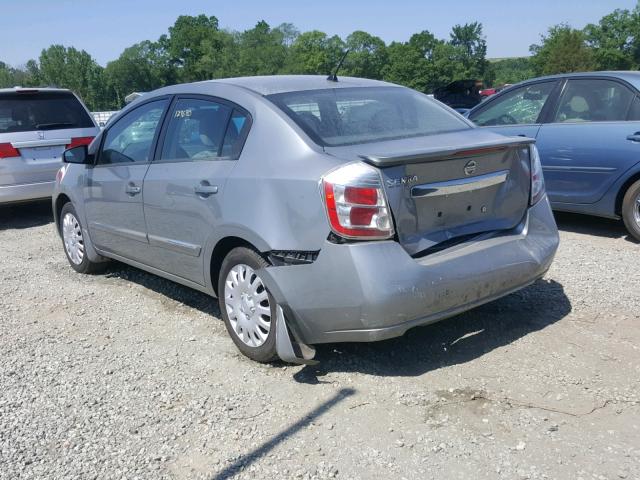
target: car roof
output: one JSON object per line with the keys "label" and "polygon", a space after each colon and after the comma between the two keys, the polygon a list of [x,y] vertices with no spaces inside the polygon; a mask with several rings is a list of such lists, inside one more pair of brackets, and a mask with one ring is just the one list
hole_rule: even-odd
{"label": "car roof", "polygon": [[607,77],[621,79],[626,81],[640,90],[640,72],[636,71],[594,71],[592,72],[582,72],[558,74],[532,78],[511,86],[510,85],[509,90],[515,86],[527,84],[527,83],[537,81],[553,79],[570,78],[580,78]]}
{"label": "car roof", "polygon": [[0,88],[0,94],[6,93],[29,92],[70,92],[70,90],[68,89],[52,87],[27,87],[15,86],[17,87],[5,88]]}
{"label": "car roof", "polygon": [[41,87],[13,87],[9,88],[0,88],[0,95],[11,93],[44,93],[48,92],[57,93],[73,93],[67,88]]}
{"label": "car roof", "polygon": [[379,86],[400,87],[397,85],[381,81],[353,77],[339,76],[337,82],[328,80],[326,76],[318,75],[273,75],[271,76],[258,76],[217,79],[194,83],[177,85],[170,87],[173,91],[172,93],[187,92],[195,85],[200,86],[215,83],[230,85],[246,89],[263,96],[280,93],[288,92],[352,87],[374,87]]}

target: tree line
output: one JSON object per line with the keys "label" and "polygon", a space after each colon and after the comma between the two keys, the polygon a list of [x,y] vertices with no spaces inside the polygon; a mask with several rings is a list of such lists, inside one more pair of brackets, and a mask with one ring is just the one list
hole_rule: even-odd
{"label": "tree line", "polygon": [[380,38],[364,31],[356,31],[344,38],[317,30],[301,32],[288,22],[274,27],[261,20],[253,28],[240,32],[220,28],[216,16],[180,16],[164,35],[154,41],[146,40],[126,48],[117,59],[102,68],[87,51],[55,44],[43,50],[37,60],[30,60],[22,67],[12,67],[0,61],[0,87],[23,86],[55,86],[69,88],[78,93],[92,111],[122,108],[125,96],[134,91],[148,91],[170,84],[236,76],[282,74],[330,74],[345,51],[350,50],[339,73],[346,75],[387,80],[427,93],[454,80],[479,79],[489,86],[516,82],[540,75],[577,71],[640,69],[640,5],[631,10],[618,9],[582,29],[575,29],[566,24],[552,26],[530,50],[531,56],[490,61],[486,57],[487,46],[481,22],[454,25],[447,39],[440,39],[427,30],[411,35],[408,41],[386,43]]}

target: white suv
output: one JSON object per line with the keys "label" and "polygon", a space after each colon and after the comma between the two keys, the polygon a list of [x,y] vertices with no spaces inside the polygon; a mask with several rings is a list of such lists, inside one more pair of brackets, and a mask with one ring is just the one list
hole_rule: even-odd
{"label": "white suv", "polygon": [[61,155],[64,149],[90,143],[97,134],[99,130],[89,111],[74,93],[65,89],[41,88],[16,88],[0,89],[0,204],[52,197],[56,173],[62,165]]}

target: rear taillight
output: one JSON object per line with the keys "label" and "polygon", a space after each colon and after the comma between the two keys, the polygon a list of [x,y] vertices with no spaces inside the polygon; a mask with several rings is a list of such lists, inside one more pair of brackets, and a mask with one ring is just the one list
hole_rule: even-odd
{"label": "rear taillight", "polygon": [[530,204],[533,205],[537,203],[545,194],[545,186],[541,162],[538,150],[536,146],[532,144],[529,151],[530,152],[531,178],[531,199]]}
{"label": "rear taillight", "polygon": [[88,145],[92,142],[95,137],[91,136],[87,137],[76,137],[71,139],[71,143],[67,145],[67,149],[73,148],[76,147],[83,145]]}
{"label": "rear taillight", "polygon": [[387,239],[394,235],[393,223],[379,173],[374,168],[358,161],[339,168],[331,172],[322,179],[322,190],[329,220],[332,231],[339,236],[352,239]]}
{"label": "rear taillight", "polygon": [[19,151],[15,148],[13,147],[11,143],[0,143],[0,158],[7,158],[16,157],[20,156],[20,155]]}

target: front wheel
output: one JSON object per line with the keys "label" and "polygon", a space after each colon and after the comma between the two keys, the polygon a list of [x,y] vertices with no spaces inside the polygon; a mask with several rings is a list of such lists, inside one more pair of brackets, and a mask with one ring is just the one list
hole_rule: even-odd
{"label": "front wheel", "polygon": [[90,261],[86,253],[86,246],[81,223],[75,210],[72,204],[68,202],[63,207],[60,214],[59,223],[59,228],[61,233],[64,250],[71,267],[76,271],[80,273],[94,273],[100,269],[101,264]]}
{"label": "front wheel", "polygon": [[270,265],[255,251],[245,247],[238,247],[230,251],[222,263],[218,284],[218,293],[221,313],[227,329],[234,343],[242,353],[253,360],[260,362],[269,362],[277,359],[276,346],[276,303],[257,272]]}
{"label": "front wheel", "polygon": [[626,227],[629,232],[636,240],[640,241],[640,179],[629,187],[624,197],[622,207],[622,216]]}

